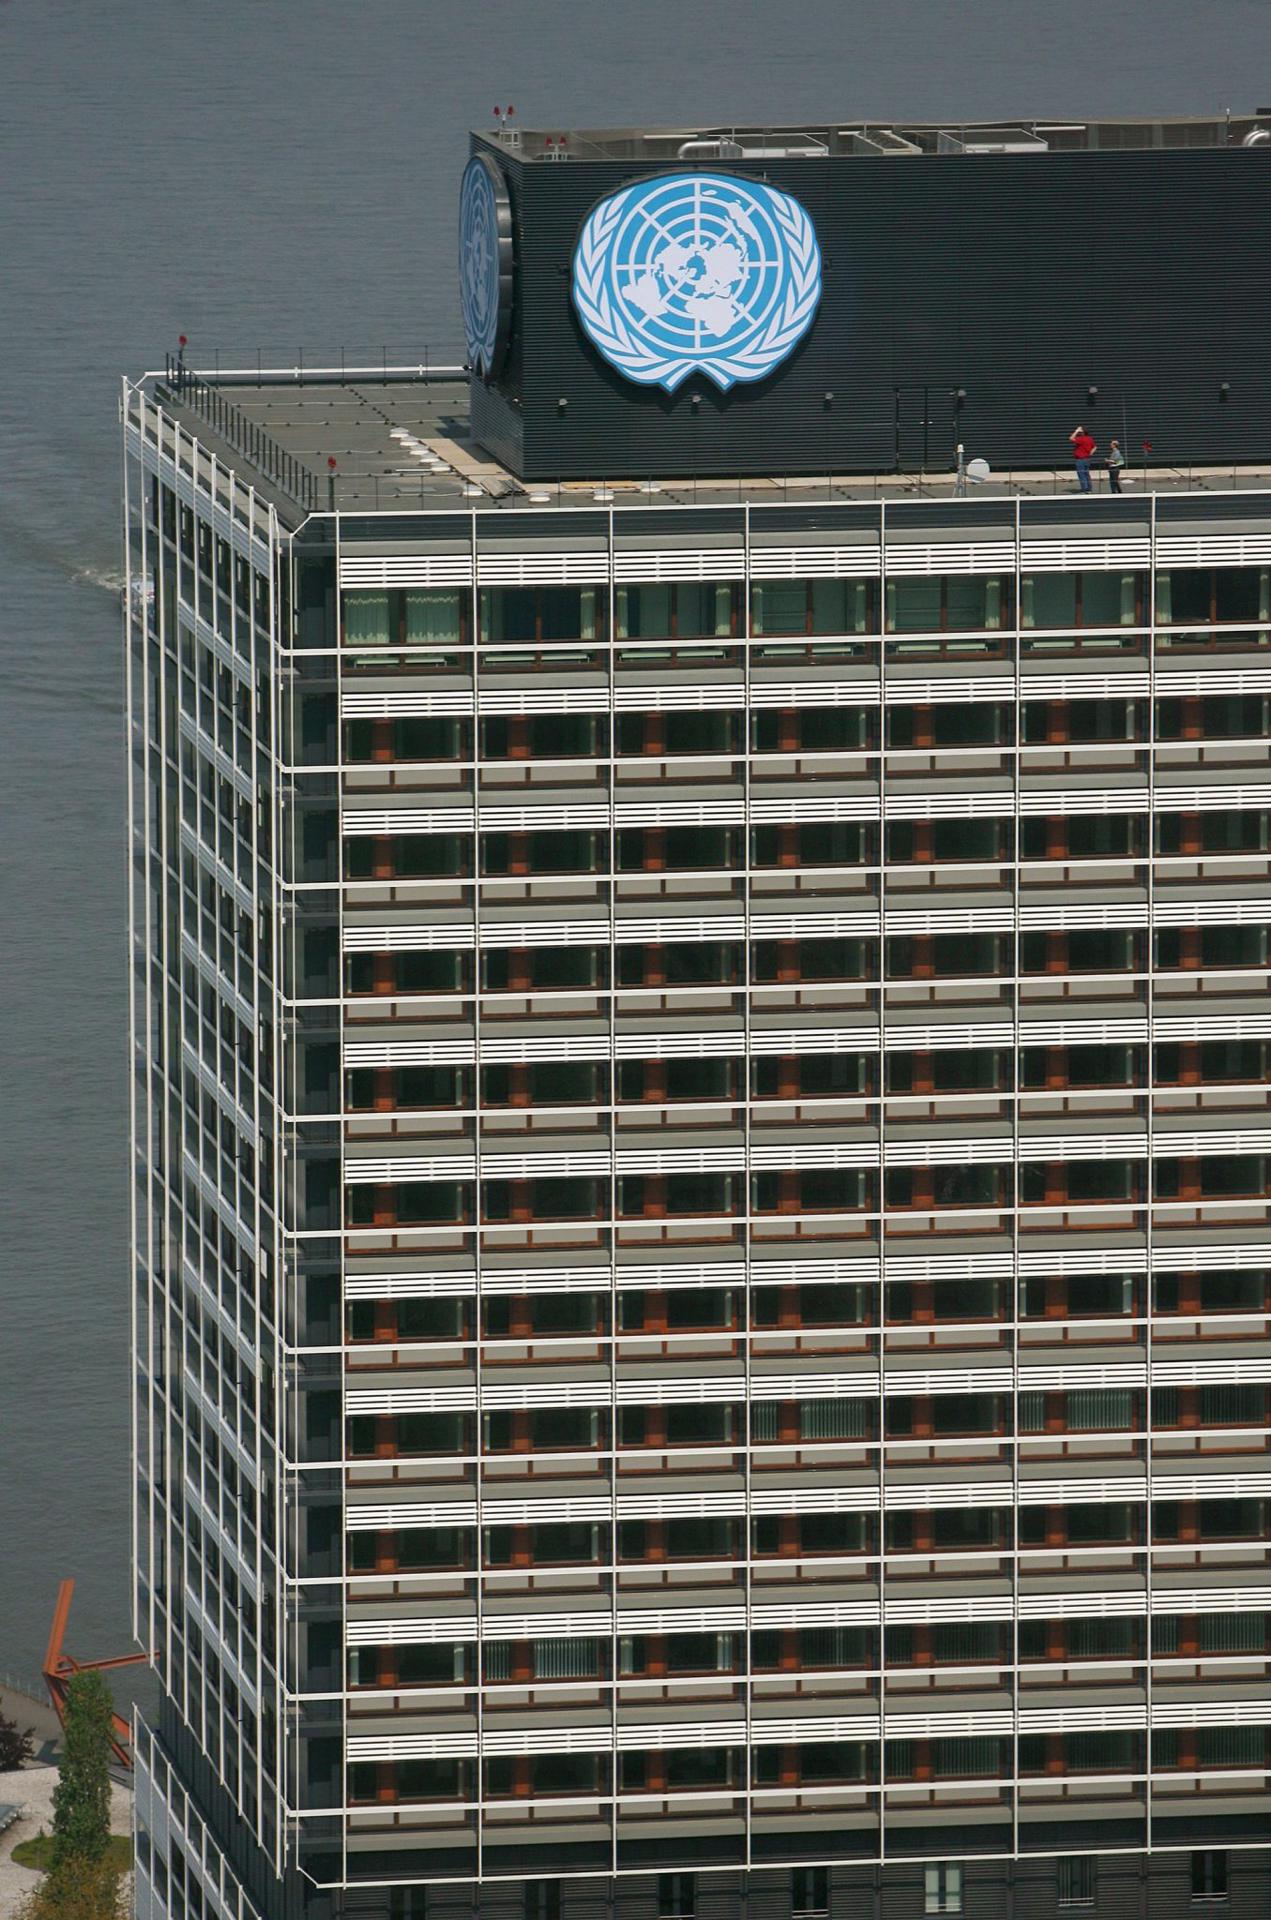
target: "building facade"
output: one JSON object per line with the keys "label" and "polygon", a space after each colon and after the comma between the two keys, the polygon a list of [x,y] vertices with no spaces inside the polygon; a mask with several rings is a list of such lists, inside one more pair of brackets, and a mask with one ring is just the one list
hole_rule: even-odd
{"label": "building facade", "polygon": [[917,1915],[1265,1913],[1271,1884],[1269,1048],[1271,499],[1260,474],[1148,472],[1126,497],[848,482],[526,490],[463,437],[460,381],[205,381],[174,368],[124,387],[135,1194],[136,1636],[154,1650],[162,1707],[138,1732],[137,1912],[146,1920],[603,1920],[907,1920]]}

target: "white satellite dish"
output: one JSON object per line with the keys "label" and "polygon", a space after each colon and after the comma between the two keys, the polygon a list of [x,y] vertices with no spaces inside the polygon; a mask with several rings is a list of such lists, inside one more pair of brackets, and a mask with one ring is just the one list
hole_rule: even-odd
{"label": "white satellite dish", "polygon": [[968,481],[978,484],[983,484],[991,478],[991,470],[988,462],[982,458],[976,457],[966,463],[965,474]]}

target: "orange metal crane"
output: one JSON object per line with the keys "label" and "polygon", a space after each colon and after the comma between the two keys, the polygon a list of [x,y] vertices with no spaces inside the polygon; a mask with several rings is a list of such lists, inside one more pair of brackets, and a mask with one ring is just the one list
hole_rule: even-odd
{"label": "orange metal crane", "polygon": [[[60,1585],[42,1671],[47,1690],[60,1723],[64,1725],[68,1684],[78,1672],[101,1671],[149,1662],[149,1656],[142,1652],[107,1659],[80,1661],[63,1651],[63,1641],[75,1584],[73,1579],[64,1579]],[[111,1752],[117,1764],[130,1770],[133,1764],[130,1723],[118,1713],[112,1713]]]}

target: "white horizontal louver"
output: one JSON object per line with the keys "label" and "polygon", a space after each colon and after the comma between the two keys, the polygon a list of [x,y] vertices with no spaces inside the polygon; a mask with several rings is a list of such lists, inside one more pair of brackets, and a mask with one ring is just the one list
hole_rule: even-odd
{"label": "white horizontal louver", "polygon": [[[1080,1363],[1053,1366],[1025,1365],[1019,1368],[1018,1383],[1021,1391],[1078,1391],[1143,1386],[1147,1378],[1146,1362],[1139,1360],[1108,1364]],[[1009,1385],[1010,1375],[1006,1369],[1004,1383]],[[1161,1377],[1154,1366],[1153,1379]]]}
{"label": "white horizontal louver", "polygon": [[[878,676],[776,683],[755,678],[748,689],[739,681],[708,684],[635,686],[619,684],[612,691],[612,705],[616,711],[727,710],[878,705],[883,691]],[[344,718],[469,715],[475,710],[492,714],[608,713],[611,704],[610,689],[605,685],[564,688],[486,686],[475,696],[471,690],[419,690],[412,687],[371,693],[342,688],[341,709]],[[887,705],[1014,701],[1017,681],[1013,672],[968,678],[912,679],[893,671],[886,678]],[[1151,684],[1148,674],[1135,670],[1107,674],[1035,673],[1024,669],[1017,679],[1020,699],[1125,699],[1146,696]],[[1182,673],[1158,667],[1155,690],[1161,697],[1231,694],[1271,690],[1271,669],[1216,666]],[[239,659],[200,621],[198,637],[247,682],[251,667]]]}
{"label": "white horizontal louver", "polygon": [[970,703],[1008,701],[1013,702],[1015,695],[1015,674],[931,680],[910,679],[889,671],[886,683],[886,702],[888,706],[916,704],[924,705],[936,702]]}
{"label": "white horizontal louver", "polygon": [[613,554],[613,577],[617,583],[652,583],[709,580],[737,580],[745,578],[746,558],[744,547],[721,547],[700,550],[655,548],[636,550],[619,548]]}
{"label": "white horizontal louver", "polygon": [[370,557],[342,554],[338,566],[338,582],[341,590],[409,588],[471,587],[474,578],[471,552],[459,554]]}
{"label": "white horizontal louver", "polygon": [[1152,1272],[1191,1268],[1202,1270],[1260,1267],[1267,1261],[1267,1243],[1256,1241],[1243,1244],[1231,1242],[1217,1244],[1201,1240],[1192,1246],[1178,1245],[1152,1248]]}
{"label": "white horizontal louver", "polygon": [[[877,1624],[882,1616],[889,1625],[988,1622],[1019,1620],[1142,1617],[1147,1611],[1148,1594],[1140,1590],[1021,1593],[1017,1609],[1010,1595],[977,1594],[919,1599],[888,1598],[884,1612],[876,1601],[753,1606],[748,1617],[744,1607],[626,1609],[615,1616],[609,1612],[502,1614],[487,1610],[481,1624],[473,1614],[349,1621],[346,1630],[347,1645],[448,1643],[553,1637],[606,1637],[617,1634],[738,1631],[746,1629],[795,1630],[817,1627]],[[1157,1588],[1150,1597],[1152,1614],[1262,1611],[1271,1599],[1271,1589],[1263,1587]]]}
{"label": "white horizontal louver", "polygon": [[1128,669],[1122,673],[1098,674],[1033,673],[1026,670],[1020,672],[1019,685],[1020,699],[1026,701],[1040,699],[1127,699],[1144,696],[1150,691],[1151,681],[1147,672]]}
{"label": "white horizontal louver", "polygon": [[1193,1018],[1155,1017],[1152,1023],[1153,1036],[1161,1040],[1233,1039],[1251,1039],[1271,1036],[1271,1013],[1263,1015],[1229,1016],[1211,1015]]}
{"label": "white horizontal louver", "polygon": [[1091,905],[1074,903],[1069,905],[1019,908],[1019,923],[1021,930],[1039,929],[1056,931],[1080,929],[1126,929],[1148,925],[1149,915],[1146,903]]}
{"label": "white horizontal louver", "polygon": [[[469,1527],[478,1524],[607,1523],[614,1518],[736,1517],[748,1511],[755,1516],[797,1513],[878,1513],[881,1501],[888,1511],[906,1511],[1141,1502],[1149,1498],[1147,1477],[1020,1481],[1017,1494],[1010,1478],[981,1482],[889,1479],[881,1496],[877,1479],[863,1478],[854,1484],[753,1485],[749,1497],[740,1489],[688,1495],[664,1494],[601,1495],[523,1500],[462,1500],[349,1506],[346,1524],[351,1531],[372,1531],[395,1527]],[[1266,1497],[1271,1475],[1177,1475],[1157,1472],[1152,1482],[1151,1497],[1181,1499]],[[463,1411],[453,1406],[409,1401],[404,1393],[391,1403],[349,1407],[359,1413]],[[515,1403],[523,1410],[549,1405],[608,1406],[608,1396],[602,1400],[557,1402],[536,1399]],[[1102,1612],[1102,1598],[1081,1594],[1073,1611]],[[620,1405],[675,1404],[645,1392],[638,1401],[628,1396]],[[1182,1610],[1181,1602],[1172,1602],[1164,1611]]]}
{"label": "white horizontal louver", "polygon": [[1086,1044],[1101,1045],[1130,1044],[1148,1039],[1148,1021],[1140,1019],[1108,1021],[1022,1021],[1019,1028],[1021,1045],[1071,1045]]}
{"label": "white horizontal louver", "polygon": [[[1012,817],[1016,811],[1015,795],[1006,791],[959,792],[950,790],[943,792],[887,793],[885,814],[888,820],[925,820],[936,814],[943,818],[991,818]],[[878,819],[880,809],[876,799],[871,810],[862,810],[856,817],[863,819]],[[789,818],[798,819],[800,802],[791,800]]]}
{"label": "white horizontal louver", "polygon": [[1244,786],[1218,784],[1193,788],[1157,781],[1155,802],[1157,810],[1177,810],[1187,812],[1226,811],[1230,809],[1259,810],[1271,807],[1271,786],[1263,784]]}
{"label": "white horizontal louver", "polygon": [[360,693],[342,690],[340,697],[341,713],[344,718],[427,717],[465,716],[473,713],[475,696],[469,691],[407,691]]}
{"label": "white horizontal louver", "polygon": [[1133,1616],[1145,1614],[1147,1596],[1143,1590],[1123,1592],[1114,1590],[1106,1592],[1059,1592],[1020,1595],[1017,1616],[1020,1620]]}
{"label": "white horizontal louver", "polygon": [[[345,1300],[386,1299],[449,1298],[467,1297],[476,1292],[476,1276],[470,1273],[441,1271],[424,1274],[406,1272],[367,1277],[346,1276],[344,1286]],[[553,1291],[564,1290],[558,1283]]]}
{"label": "white horizontal louver", "polygon": [[676,825],[699,826],[718,824],[741,823],[745,818],[745,803],[741,800],[720,800],[706,802],[667,802],[643,801],[618,803],[613,807],[616,827],[646,825]]}
{"label": "white horizontal louver", "polygon": [[435,950],[471,950],[475,942],[475,928],[471,926],[441,924],[382,927],[364,927],[345,925],[342,934],[342,948],[347,953],[366,951],[401,952]]}
{"label": "white horizontal louver", "polygon": [[1165,1131],[1158,1127],[1155,1137],[1155,1149],[1158,1154],[1175,1155],[1186,1157],[1204,1157],[1215,1154],[1247,1155],[1271,1152],[1271,1129],[1219,1129],[1191,1132]]}
{"label": "white horizontal louver", "polygon": [[[1141,1500],[1146,1497],[1146,1481],[1144,1476],[1136,1477],[1061,1481],[1023,1479],[1019,1483],[1016,1497],[1020,1505],[1066,1505],[1076,1503],[1100,1503]],[[1008,1502],[1011,1496],[1008,1486],[1002,1495]]]}
{"label": "white horizontal louver", "polygon": [[[1141,1273],[1147,1270],[1147,1255],[1140,1246],[1087,1247],[1078,1246],[1019,1252],[1020,1275]],[[475,1274],[463,1271],[395,1272],[346,1277],[347,1298],[449,1297],[475,1291]],[[1245,1269],[1266,1264],[1265,1242],[1199,1241],[1190,1244],[1183,1240],[1152,1248],[1151,1271]],[[487,1270],[481,1283],[488,1294],[563,1293],[611,1287],[611,1268],[600,1264],[576,1269],[544,1267],[518,1271]],[[879,1280],[879,1261],[867,1256],[852,1260],[755,1261],[749,1273],[754,1285],[779,1285],[805,1281],[839,1284],[871,1284]],[[748,1270],[741,1263],[723,1262],[695,1265],[688,1262],[671,1266],[635,1265],[620,1268],[615,1279],[619,1288],[691,1289],[745,1284]],[[916,1281],[1011,1276],[1015,1269],[1010,1254],[887,1256],[887,1277]]]}
{"label": "white horizontal louver", "polygon": [[[479,1639],[478,1624],[474,1616],[445,1616],[414,1620],[383,1619],[371,1621],[349,1621],[346,1626],[346,1646],[353,1647],[382,1644],[395,1645],[470,1643]],[[541,1631],[553,1631],[549,1626]]]}
{"label": "white horizontal louver", "polygon": [[[790,1053],[834,1053],[876,1048],[879,1041],[878,1029],[868,1027],[858,1028],[843,1027],[839,1028],[812,1028],[788,1030],[768,1030],[753,1027],[749,1037],[749,1052],[754,1055],[780,1055]],[[739,1048],[745,1047],[745,1037],[739,1033],[732,1043]]]}
{"label": "white horizontal louver", "polygon": [[1019,1270],[1022,1276],[1039,1273],[1096,1274],[1146,1271],[1146,1257],[1142,1249],[1133,1247],[1088,1248],[1068,1246],[1041,1252],[1021,1251],[1019,1255]]}
{"label": "white horizontal louver", "polygon": [[934,1279],[957,1279],[999,1277],[1010,1277],[1013,1270],[1011,1255],[986,1253],[927,1256],[899,1256],[889,1253],[886,1259],[886,1274],[889,1279],[923,1281]]}
{"label": "white horizontal louver", "polygon": [[577,1061],[604,1060],[610,1058],[610,1042],[606,1035],[563,1036],[558,1039],[514,1040],[482,1036],[481,1055],[483,1062],[512,1062],[521,1063],[550,1060]]}
{"label": "white horizontal louver", "polygon": [[747,925],[743,915],[729,915],[696,919],[685,917],[646,920],[620,919],[614,923],[615,944],[673,943],[735,939],[743,937]]}
{"label": "white horizontal louver", "polygon": [[[1143,1702],[1089,1707],[1066,1706],[1008,1709],[890,1713],[881,1719],[876,1711],[847,1717],[823,1715],[799,1719],[735,1718],[705,1722],[636,1723],[631,1725],[503,1728],[488,1724],[480,1737],[482,1754],[608,1753],[652,1749],[755,1746],[885,1738],[980,1738],[1026,1732],[1141,1730],[1149,1725],[1149,1709]],[[349,1761],[454,1758],[478,1753],[476,1732],[351,1736],[346,1743]],[[1152,1728],[1271,1724],[1271,1699],[1175,1702],[1158,1698],[1152,1702],[1150,1721]]]}
{"label": "white horizontal louver", "polygon": [[888,1600],[884,1611],[887,1625],[979,1621],[1006,1621],[1014,1618],[1013,1603],[1009,1595],[967,1596],[913,1600]]}
{"label": "white horizontal louver", "polygon": [[773,799],[753,799],[750,804],[749,817],[753,823],[824,822],[853,821],[877,821],[880,813],[880,803],[877,795],[810,796],[806,798],[789,796]]}
{"label": "white horizontal louver", "polygon": [[613,702],[616,711],[684,711],[741,709],[745,704],[744,688],[739,681],[730,682],[678,685],[671,681],[663,681],[658,684],[632,687],[619,684],[614,687]]}
{"label": "white horizontal louver", "polygon": [[1250,1384],[1271,1382],[1271,1358],[1229,1357],[1221,1359],[1191,1361],[1153,1360],[1152,1374],[1153,1384],[1201,1385],[1206,1384]]}
{"label": "white horizontal louver", "polygon": [[[886,912],[883,923],[884,930],[891,935],[918,935],[941,932],[972,934],[995,931],[1010,931],[1014,925],[1015,916],[1012,907],[932,910],[921,912],[907,910]],[[807,932],[806,921],[800,931]]]}
{"label": "white horizontal louver", "polygon": [[1271,690],[1271,668],[1232,668],[1225,666],[1186,672],[1167,670],[1158,665],[1156,680],[1156,691],[1160,697],[1196,695],[1237,694]]}
{"label": "white horizontal louver", "polygon": [[[344,1047],[344,1064],[348,1067],[375,1067],[417,1065],[454,1065],[469,1064],[475,1060],[475,1042],[462,1040],[443,1040],[423,1042],[393,1041],[378,1043],[346,1041]],[[487,1048],[483,1048],[483,1057],[489,1057]]]}
{"label": "white horizontal louver", "polygon": [[1271,1725],[1271,1698],[1233,1701],[1221,1696],[1204,1700],[1187,1702],[1163,1700],[1158,1696],[1152,1705],[1152,1726],[1159,1728],[1250,1726]]}
{"label": "white horizontal louver", "polygon": [[[1029,785],[1020,790],[1018,812],[1026,816],[1049,815],[1095,815],[1142,812],[1149,810],[1150,796],[1146,785],[1133,787],[1098,789],[1088,788],[1042,788]],[[998,806],[998,812],[1012,810]]]}
{"label": "white horizontal louver", "polygon": [[889,544],[886,553],[886,570],[889,576],[922,576],[934,574],[1014,573],[1016,562],[1016,544],[1012,539],[965,544]]}
{"label": "white horizontal louver", "polygon": [[[752,681],[749,692],[749,706],[765,709],[815,705],[828,707],[868,705],[878,706],[880,698],[880,684],[876,677],[864,680],[843,678],[830,681],[796,681],[792,682]],[[739,706],[745,703],[745,690],[739,687],[733,690],[731,704]],[[895,697],[889,687],[889,699]]]}
{"label": "white horizontal louver", "polygon": [[1271,1606],[1271,1587],[1234,1587],[1171,1588],[1157,1584],[1150,1599],[1152,1614],[1261,1611]]}
{"label": "white horizontal louver", "polygon": [[[746,922],[738,914],[710,918],[677,917],[647,921],[619,920],[612,925],[613,943],[619,946],[654,942],[660,945],[742,938]],[[534,946],[608,945],[611,929],[608,920],[575,922],[483,923],[481,929],[482,948],[520,948]]]}
{"label": "white horizontal louver", "polygon": [[605,687],[588,686],[570,689],[538,689],[531,687],[497,687],[483,686],[479,692],[477,702],[479,712],[484,715],[565,714],[608,712],[608,692]]}
{"label": "white horizontal louver", "polygon": [[876,934],[880,928],[877,911],[867,910],[843,914],[808,913],[800,915],[755,915],[751,922],[751,937],[759,939],[817,938]]}
{"label": "white horizontal louver", "polygon": [[609,576],[609,556],[606,550],[557,553],[479,553],[477,560],[477,581],[480,586],[530,586],[534,585],[607,583]]}
{"label": "white horizontal louver", "polygon": [[881,553],[879,547],[866,545],[841,547],[823,546],[781,548],[752,545],[750,552],[751,578],[757,582],[795,578],[856,577],[876,577],[881,570]]}
{"label": "white horizontal louver", "polygon": [[475,816],[470,806],[458,805],[453,807],[420,809],[403,807],[391,811],[345,808],[341,823],[343,835],[347,838],[415,832],[457,833],[473,831]]}
{"label": "white horizontal louver", "polygon": [[1271,533],[1224,535],[1211,534],[1198,536],[1158,535],[1156,543],[1156,563],[1158,567],[1254,566],[1271,563]]}
{"label": "white horizontal louver", "polygon": [[1073,1706],[1042,1708],[1020,1708],[1018,1716],[1020,1732],[1105,1731],[1145,1728],[1148,1724],[1146,1704],[1124,1704],[1086,1707]]}
{"label": "white horizontal louver", "polygon": [[470,1148],[444,1157],[416,1157],[388,1160],[350,1160],[345,1166],[344,1177],[348,1185],[373,1184],[402,1180],[439,1180],[471,1177],[475,1171],[475,1157]]}
{"label": "white horizontal louver", "polygon": [[1152,917],[1154,924],[1161,926],[1184,926],[1240,924],[1263,924],[1271,919],[1271,897],[1240,901],[1226,898],[1202,902],[1189,901],[1181,902],[1156,900]]}
{"label": "white horizontal louver", "polygon": [[1105,540],[1024,540],[1021,546],[1020,568],[1025,572],[1138,569],[1148,567],[1151,557],[1151,543],[1147,536]]}
{"label": "white horizontal louver", "polygon": [[1153,1484],[1153,1498],[1174,1500],[1266,1498],[1271,1491],[1271,1476],[1257,1473],[1231,1474],[1177,1474],[1157,1469]]}

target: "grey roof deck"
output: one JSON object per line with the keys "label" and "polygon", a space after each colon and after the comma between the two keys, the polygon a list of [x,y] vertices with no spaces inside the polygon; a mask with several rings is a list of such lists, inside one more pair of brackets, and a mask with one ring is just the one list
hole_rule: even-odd
{"label": "grey roof deck", "polygon": [[[1070,462],[1048,469],[1001,471],[957,501],[952,471],[801,476],[703,476],[690,480],[605,478],[563,483],[519,481],[470,437],[466,371],[450,368],[274,369],[261,372],[187,372],[180,390],[161,373],[144,376],[157,402],[219,460],[275,498],[286,522],[296,526],[308,510],[358,514],[614,507],[768,505],[930,500],[950,504],[970,517],[989,500],[1060,498],[1072,504],[1059,512],[1065,520],[1078,504]],[[1098,494],[1079,504],[1082,515],[1099,515],[1099,535],[1147,530],[1146,492],[1258,492],[1271,490],[1271,466],[1144,466],[1131,448],[1127,498]],[[290,483],[278,484],[281,464],[270,452],[293,461]]]}

